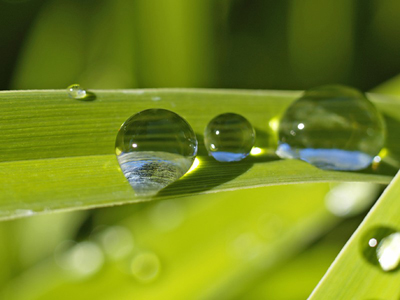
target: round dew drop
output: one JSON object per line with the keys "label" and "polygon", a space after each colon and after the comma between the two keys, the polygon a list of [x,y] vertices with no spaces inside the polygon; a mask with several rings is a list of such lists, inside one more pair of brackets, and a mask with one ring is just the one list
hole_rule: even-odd
{"label": "round dew drop", "polygon": [[88,95],[87,91],[84,89],[78,84],[73,84],[69,86],[68,85],[67,91],[70,98],[81,100],[86,98]]}
{"label": "round dew drop", "polygon": [[211,120],[207,126],[204,133],[204,138],[205,146],[210,156],[213,156],[217,161],[224,162],[228,162],[239,161],[248,156],[255,142],[255,130],[248,120],[242,116],[234,113],[225,113],[218,116]]}
{"label": "round dew drop", "polygon": [[382,226],[376,226],[378,227],[373,227],[366,231],[359,240],[359,244],[362,255],[367,262],[379,268],[384,271],[389,271],[397,269],[400,263],[400,233],[393,228]]}
{"label": "round dew drop", "polygon": [[117,135],[115,147],[118,161],[125,176],[137,195],[153,195],[166,186],[174,182],[186,173],[190,168],[196,156],[198,144],[195,134],[190,126],[185,120],[175,113],[164,109],[147,109],[132,116],[123,123]]}
{"label": "round dew drop", "polygon": [[294,158],[306,161],[322,169],[345,170],[359,170],[368,167],[384,145],[385,137],[385,126],[383,118],[372,103],[368,100],[364,94],[357,90],[349,87],[332,85],[314,88],[307,91],[286,110],[280,122],[279,129],[279,144],[276,154],[282,158]]}

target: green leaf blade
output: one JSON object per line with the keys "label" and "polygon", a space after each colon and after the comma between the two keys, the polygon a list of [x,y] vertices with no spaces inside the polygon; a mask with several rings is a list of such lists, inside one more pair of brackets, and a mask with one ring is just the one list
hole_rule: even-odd
{"label": "green leaf blade", "polygon": [[[23,211],[43,212],[47,211],[80,209],[184,196],[274,185],[310,182],[349,181],[363,181],[384,184],[389,184],[394,170],[390,169],[379,172],[344,172],[322,171],[304,162],[293,160],[280,160],[273,154],[276,147],[276,128],[279,117],[289,104],[299,96],[301,92],[182,89],[156,89],[152,90],[95,90],[96,100],[87,102],[70,99],[65,91],[56,90],[0,92],[0,109],[3,113],[0,123],[1,132],[0,139],[0,219],[19,217]],[[121,172],[114,154],[115,137],[121,124],[133,114],[148,108],[162,108],[171,110],[182,116],[191,124],[199,139],[199,167],[152,198],[136,197]],[[229,111],[239,113],[246,117],[255,127],[258,137],[255,145],[265,151],[259,156],[251,156],[239,163],[221,164],[208,157],[202,141],[202,132],[209,121],[218,114],[226,112],[228,107]],[[400,106],[395,100],[372,96],[378,107],[390,107],[391,127],[396,128],[399,117],[394,109]],[[400,151],[399,143],[389,135],[388,151],[392,160],[397,163]]]}
{"label": "green leaf blade", "polygon": [[400,228],[400,220],[397,215],[400,209],[400,203],[397,198],[400,193],[400,173],[398,173],[346,245],[342,250],[310,297],[309,300],[325,299],[398,299],[400,294],[400,289],[398,283],[400,279],[400,274],[398,271],[390,272],[384,272],[379,266],[375,266],[368,262],[362,254],[363,246],[368,247],[368,240],[364,240],[366,233],[373,228],[378,227],[387,226],[399,230]]}

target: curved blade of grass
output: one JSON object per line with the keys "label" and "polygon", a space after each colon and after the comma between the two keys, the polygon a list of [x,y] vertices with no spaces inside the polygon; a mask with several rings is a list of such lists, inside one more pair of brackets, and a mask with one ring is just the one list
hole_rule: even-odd
{"label": "curved blade of grass", "polygon": [[326,300],[333,299],[399,299],[400,291],[399,284],[400,276],[400,272],[396,271],[392,272],[385,272],[381,270],[379,266],[369,263],[362,253],[364,247],[368,247],[368,241],[365,237],[368,231],[374,228],[384,226],[392,228],[396,230],[400,230],[400,221],[399,217],[400,203],[398,198],[400,193],[400,173],[398,173],[386,190],[343,249],[310,297],[311,300],[322,299]]}
{"label": "curved blade of grass", "polygon": [[[147,108],[166,108],[178,113],[190,123],[198,136],[200,144],[199,153],[200,164],[198,168],[152,198],[165,198],[288,183],[342,181],[363,181],[386,184],[392,179],[393,169],[383,169],[379,172],[342,172],[322,171],[304,162],[292,160],[278,160],[273,152],[276,147],[276,132],[277,118],[294,99],[299,96],[301,92],[168,89],[154,90],[122,90],[94,91],[97,100],[86,102],[69,99],[65,91],[21,91],[0,92],[0,110],[2,114],[0,121],[0,200],[0,220],[45,211],[78,209],[142,201],[151,199],[136,197],[119,169],[114,153],[114,140],[119,127],[131,115]],[[228,110],[242,114],[255,126],[258,137],[256,146],[263,150],[261,155],[251,157],[239,163],[220,164],[206,156],[201,134],[211,118]],[[389,137],[388,146],[391,162],[397,163],[400,152],[397,134],[400,120],[400,102],[379,96],[372,96],[375,102],[388,116]]]}

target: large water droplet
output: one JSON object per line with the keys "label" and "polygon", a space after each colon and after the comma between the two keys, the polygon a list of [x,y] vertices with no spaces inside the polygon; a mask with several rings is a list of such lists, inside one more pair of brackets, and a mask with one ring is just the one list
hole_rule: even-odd
{"label": "large water droplet", "polygon": [[341,86],[324,86],[307,90],[303,96],[293,103],[286,111],[280,122],[279,129],[279,143],[277,154],[283,158],[296,158],[301,159],[323,169],[346,170],[358,170],[368,167],[384,145],[385,133],[385,125],[382,117],[373,104],[366,98],[364,94],[352,88]]}
{"label": "large water droplet", "polygon": [[122,170],[137,195],[153,195],[163,188],[177,180],[189,170],[194,160],[197,153],[197,140],[195,134],[189,124],[177,114],[167,110],[161,109],[149,109],[136,114],[132,116],[124,122],[119,131],[116,140],[116,154]]}
{"label": "large water droplet", "polygon": [[205,129],[204,136],[205,145],[209,153],[209,155],[214,157],[217,161],[224,162],[240,161],[241,160],[248,156],[255,142],[255,131],[253,127],[247,119],[240,115],[232,113],[225,113],[218,116],[211,120]]}

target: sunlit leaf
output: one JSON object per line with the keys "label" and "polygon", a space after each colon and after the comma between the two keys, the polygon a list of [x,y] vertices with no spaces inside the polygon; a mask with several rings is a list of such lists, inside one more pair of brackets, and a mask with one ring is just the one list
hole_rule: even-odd
{"label": "sunlit leaf", "polygon": [[[388,138],[385,161],[375,171],[371,169],[362,173],[325,171],[316,168],[304,162],[293,160],[280,160],[273,154],[276,147],[276,130],[279,117],[285,109],[300,93],[296,92],[258,91],[161,89],[157,90],[123,90],[93,91],[96,96],[95,101],[81,101],[70,99],[65,91],[25,91],[0,93],[1,128],[0,145],[0,215],[2,219],[46,211],[78,209],[135,202],[154,199],[166,198],[272,185],[307,182],[348,181],[364,181],[385,184],[389,183],[396,170],[388,165],[397,166],[400,149],[398,138],[399,102],[371,94],[372,99],[387,116]],[[114,153],[115,136],[120,126],[130,115],[149,108],[164,108],[176,112],[188,121],[196,133],[200,143],[198,159],[200,163],[196,169],[152,198],[136,197],[119,169]],[[254,126],[258,137],[255,146],[261,150],[240,163],[221,164],[208,157],[202,142],[202,132],[209,121],[216,115],[227,111],[228,106],[229,111],[239,113],[246,117]]]}
{"label": "sunlit leaf", "polygon": [[[398,299],[400,294],[399,284],[400,274],[397,268],[391,271],[384,271],[380,264],[384,265],[382,260],[378,261],[377,252],[377,245],[374,245],[373,238],[379,239],[393,232],[399,231],[400,223],[398,216],[400,205],[398,198],[400,191],[400,177],[398,173],[376,204],[350,239],[312,294],[309,299]],[[396,260],[400,254],[398,249],[392,248],[391,259]]]}

